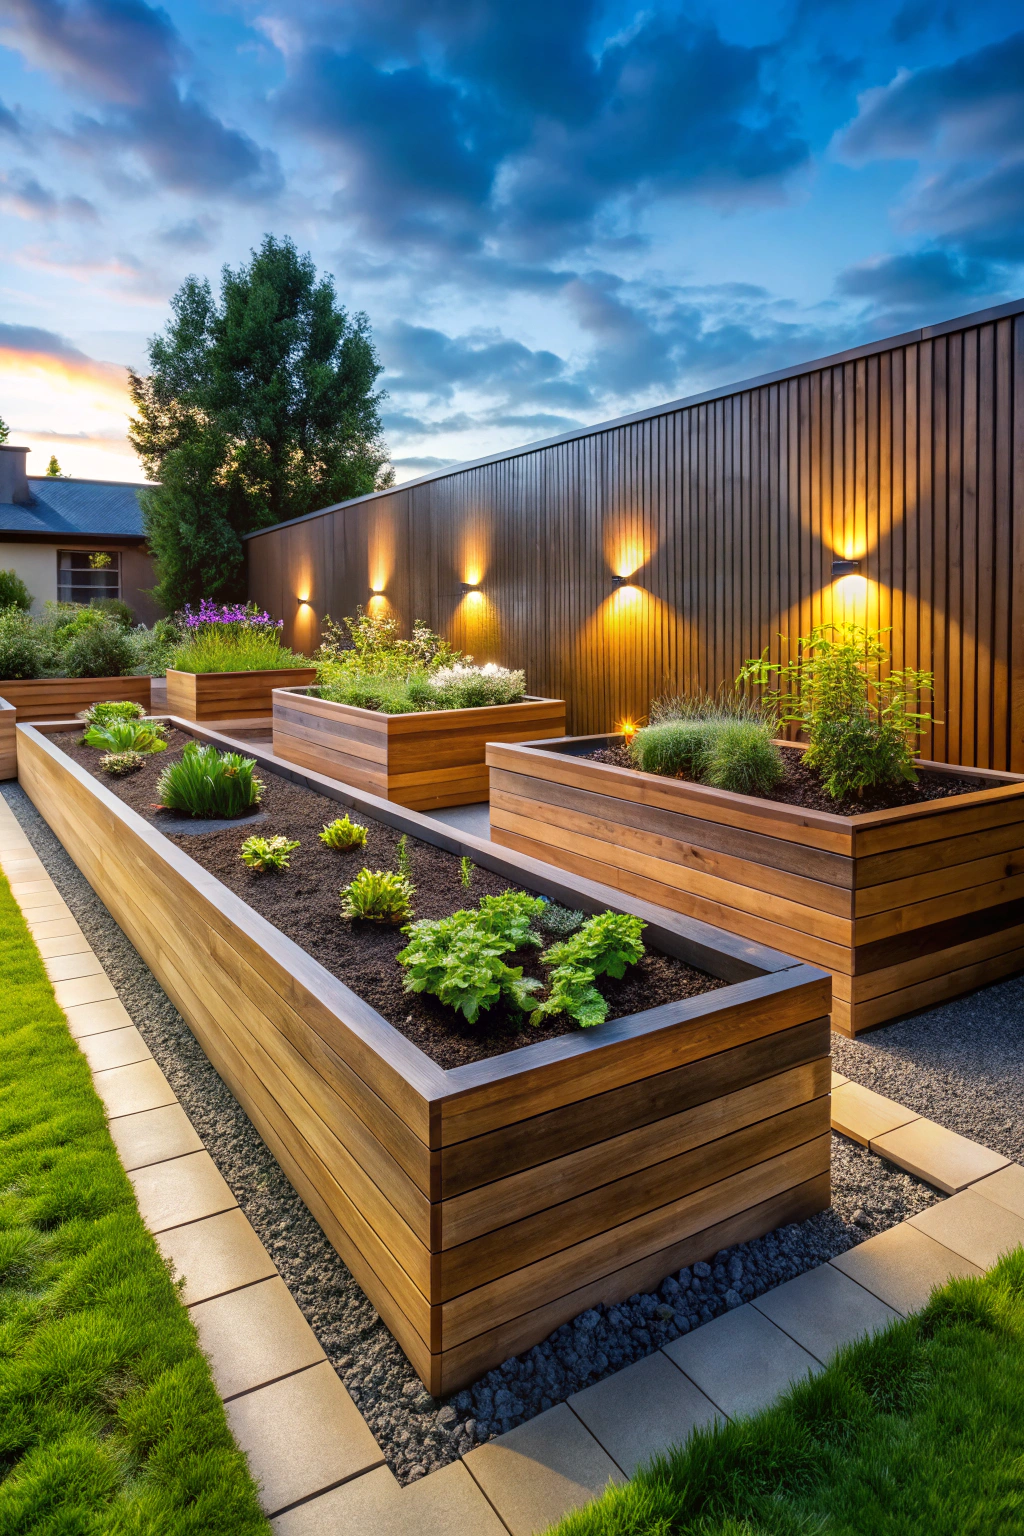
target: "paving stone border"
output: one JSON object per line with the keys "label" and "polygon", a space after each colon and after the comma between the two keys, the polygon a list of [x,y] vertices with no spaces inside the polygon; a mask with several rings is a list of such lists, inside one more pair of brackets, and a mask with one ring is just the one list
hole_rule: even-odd
{"label": "paving stone border", "polygon": [[0,862],[38,945],[68,1026],[89,1062],[116,1146],[135,1189],[140,1211],[166,1258],[185,1278],[182,1290],[238,1443],[247,1454],[276,1536],[533,1536],[702,1424],[758,1410],[796,1379],[819,1370],[836,1348],[924,1305],[932,1289],[953,1275],[980,1274],[1024,1238],[1024,1167],[833,1073],[833,1127],[951,1197],[704,1325],[403,1489],[369,1429],[197,1134],[10,808],[0,800]]}

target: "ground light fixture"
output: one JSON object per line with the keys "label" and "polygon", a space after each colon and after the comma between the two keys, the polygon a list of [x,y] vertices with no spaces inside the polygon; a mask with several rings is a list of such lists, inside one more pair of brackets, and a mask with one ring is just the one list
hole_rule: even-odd
{"label": "ground light fixture", "polygon": [[831,573],[833,579],[850,575],[856,575],[860,573],[861,563],[859,559],[837,559],[832,560]]}

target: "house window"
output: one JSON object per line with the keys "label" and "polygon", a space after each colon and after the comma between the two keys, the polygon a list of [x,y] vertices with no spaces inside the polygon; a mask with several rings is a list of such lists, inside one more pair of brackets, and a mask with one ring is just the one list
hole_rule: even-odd
{"label": "house window", "polygon": [[86,604],[99,599],[118,599],[121,595],[120,553],[115,551],[58,551],[58,601]]}

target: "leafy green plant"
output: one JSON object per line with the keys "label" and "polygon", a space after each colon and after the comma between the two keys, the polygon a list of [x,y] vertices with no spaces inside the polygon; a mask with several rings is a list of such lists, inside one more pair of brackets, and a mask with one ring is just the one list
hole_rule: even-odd
{"label": "leafy green plant", "polygon": [[105,725],[114,720],[143,720],[146,715],[144,706],[134,701],[126,700],[96,702],[76,716],[88,725]]}
{"label": "leafy green plant", "polygon": [[213,626],[199,631],[182,641],[171,653],[168,664],[176,670],[199,674],[205,674],[234,671],[292,669],[310,666],[309,659],[282,645],[275,629],[263,630],[240,625],[236,626]]}
{"label": "leafy green plant", "polygon": [[546,1017],[566,1013],[585,1028],[598,1024],[607,1019],[608,1005],[594,983],[598,976],[605,974],[620,980],[628,966],[638,962],[645,953],[641,935],[646,925],[633,915],[607,911],[589,918],[573,936],[545,950],[542,958],[545,964],[553,966],[547,998],[531,1012],[531,1023],[538,1024]]}
{"label": "leafy green plant", "polygon": [[534,920],[533,926],[541,932],[554,938],[566,938],[580,929],[585,920],[583,912],[564,907],[554,902],[546,901]]}
{"label": "leafy green plant", "polygon": [[880,637],[889,631],[870,631],[857,623],[822,625],[798,640],[795,659],[782,663],[769,663],[767,653],[746,663],[737,682],[766,690],[780,721],[798,725],[809,738],[804,762],[819,773],[825,792],[836,801],[862,795],[864,790],[916,781],[913,757],[918,740],[933,719],[921,706],[922,696],[932,689],[933,673],[916,668],[893,669],[889,650]]}
{"label": "leafy green plant", "polygon": [[763,796],[769,793],[785,775],[781,751],[774,741],[772,727],[766,720],[739,719],[723,721],[715,731],[706,757],[702,766],[702,783],[743,795]]}
{"label": "leafy green plant", "polygon": [[773,741],[778,721],[770,708],[739,697],[724,694],[715,699],[707,696],[662,698],[651,703],[650,724],[637,731],[627,745],[632,762],[639,770],[671,777],[680,776],[738,793],[765,794],[784,776],[781,753]]}
{"label": "leafy green plant", "polygon": [[17,573],[15,569],[0,569],[0,611],[12,607],[26,612],[32,607],[33,599],[24,581]]}
{"label": "leafy green plant", "polygon": [[33,679],[42,676],[45,670],[45,661],[35,628],[29,616],[18,607],[10,607],[0,612],[0,678],[12,680]]}
{"label": "leafy green plant", "polygon": [[149,754],[167,750],[166,727],[155,721],[113,717],[104,724],[93,724],[85,731],[82,740],[88,746],[111,753],[135,752]]}
{"label": "leafy green plant", "polygon": [[367,676],[388,676],[405,679],[418,672],[459,661],[462,655],[420,620],[415,621],[410,639],[401,639],[399,620],[390,614],[367,614],[360,606],[354,617],[345,618],[340,626],[327,616],[322,623],[322,642],[315,659],[318,666],[335,675],[349,671]]}
{"label": "leafy green plant", "polygon": [[258,872],[278,872],[290,867],[290,854],[301,845],[299,841],[290,841],[282,835],[276,835],[269,838],[258,835],[252,835],[243,841],[239,856],[246,865]]}
{"label": "leafy green plant", "polygon": [[397,845],[396,861],[399,874],[407,880],[411,879],[412,871],[412,866],[408,848],[408,838],[406,834],[402,834]]}
{"label": "leafy green plant", "polygon": [[255,761],[236,753],[219,751],[213,746],[189,742],[177,763],[167,764],[158,781],[157,792],[163,806],[198,817],[233,818],[251,809],[260,802],[264,784],[254,775]]}
{"label": "leafy green plant", "polygon": [[134,772],[143,767],[145,763],[145,755],[141,752],[133,750],[108,753],[101,757],[99,766],[104,772],[117,776],[123,776]]}
{"label": "leafy green plant", "polygon": [[65,675],[69,677],[113,677],[130,673],[136,664],[136,651],[131,638],[120,623],[94,610],[98,615],[98,621],[85,624],[72,633],[62,648],[61,659]]}
{"label": "leafy green plant", "polygon": [[675,777],[683,774],[699,781],[711,752],[715,725],[708,719],[693,718],[661,721],[639,729],[632,737],[628,749],[634,766],[643,772]]}
{"label": "leafy green plant", "polygon": [[92,606],[120,625],[123,629],[130,630],[133,624],[133,614],[131,608],[123,600],[114,598],[102,598],[93,600]]}
{"label": "leafy green plant", "polygon": [[367,839],[367,830],[365,826],[352,822],[347,812],[344,818],[337,818],[331,823],[324,826],[319,836],[320,841],[330,848],[343,851],[365,846]]}
{"label": "leafy green plant", "polygon": [[484,896],[475,909],[463,909],[443,918],[419,921],[406,927],[410,942],[396,957],[407,972],[403,985],[408,992],[426,992],[463,1014],[469,1023],[476,1022],[482,1010],[488,1010],[502,998],[521,1010],[530,1007],[532,994],[540,990],[540,982],[522,976],[522,966],[510,966],[503,957],[527,945],[538,946],[540,942],[529,927],[543,903],[523,892],[509,891],[497,896]]}
{"label": "leafy green plant", "polygon": [[460,864],[460,882],[465,889],[469,889],[471,885],[474,866],[469,857],[464,855],[461,859]]}
{"label": "leafy green plant", "polygon": [[409,880],[403,875],[390,871],[372,871],[365,867],[342,891],[342,915],[346,918],[397,925],[411,915],[414,890]]}

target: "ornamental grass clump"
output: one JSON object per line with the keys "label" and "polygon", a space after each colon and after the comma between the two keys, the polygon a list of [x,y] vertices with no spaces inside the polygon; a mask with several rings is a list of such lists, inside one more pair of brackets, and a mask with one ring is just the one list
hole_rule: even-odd
{"label": "ornamental grass clump", "polygon": [[347,812],[344,818],[336,818],[331,824],[326,824],[318,835],[321,842],[332,849],[343,851],[365,846],[367,839],[367,830],[365,826],[352,822]]}
{"label": "ornamental grass clump", "polygon": [[501,999],[523,1011],[533,1005],[533,994],[540,990],[540,981],[523,977],[522,966],[510,966],[503,957],[527,946],[539,947],[540,941],[529,927],[543,905],[542,900],[521,892],[509,891],[497,896],[483,896],[475,909],[462,909],[446,917],[412,923],[405,930],[410,942],[396,957],[405,970],[404,990],[429,993],[473,1023]]}
{"label": "ornamental grass clump", "polygon": [[212,628],[192,634],[173,650],[167,664],[176,670],[198,674],[206,674],[239,671],[282,670],[309,667],[309,659],[282,645],[275,630],[251,629],[245,626],[226,627]]}
{"label": "ornamental grass clump", "polygon": [[913,759],[918,742],[933,718],[922,706],[922,696],[932,691],[933,673],[915,668],[893,669],[889,649],[880,638],[889,631],[870,631],[859,624],[824,624],[798,640],[795,660],[769,664],[766,653],[746,663],[737,681],[767,690],[767,698],[782,724],[797,724],[809,739],[803,762],[819,774],[825,792],[836,802],[862,796],[864,791],[917,782]]}
{"label": "ornamental grass clump", "polygon": [[246,838],[241,847],[239,857],[250,868],[258,872],[279,872],[290,867],[290,854],[301,845],[299,841],[291,841],[282,835],[277,835],[267,838],[256,834]]}
{"label": "ornamental grass clump", "polygon": [[683,777],[736,793],[765,796],[785,775],[781,753],[774,740],[777,729],[777,718],[768,706],[755,705],[744,699],[725,696],[718,699],[681,697],[658,700],[651,707],[651,723],[635,732],[628,745],[631,762],[642,771],[672,777]]}
{"label": "ornamental grass clump", "polygon": [[588,919],[572,937],[547,949],[542,957],[544,963],[553,967],[549,982],[549,996],[531,1012],[530,1022],[537,1026],[547,1017],[565,1013],[583,1027],[592,1027],[605,1021],[608,1015],[608,1004],[594,983],[600,974],[621,980],[628,966],[638,963],[645,953],[641,935],[646,925],[633,915],[606,911]]}
{"label": "ornamental grass clump", "polygon": [[142,719],[113,716],[107,718],[106,723],[91,724],[82,736],[83,743],[96,749],[115,754],[126,753],[151,754],[167,750],[166,727],[158,722]]}
{"label": "ornamental grass clump", "polygon": [[259,804],[264,785],[254,774],[255,760],[230,752],[221,753],[213,746],[190,742],[184,749],[180,760],[163,769],[156,790],[164,808],[181,811],[191,816],[229,819],[243,814]]}
{"label": "ornamental grass clump", "polygon": [[341,915],[348,919],[374,922],[397,926],[411,916],[414,888],[407,876],[391,871],[372,871],[365,867],[341,892]]}

